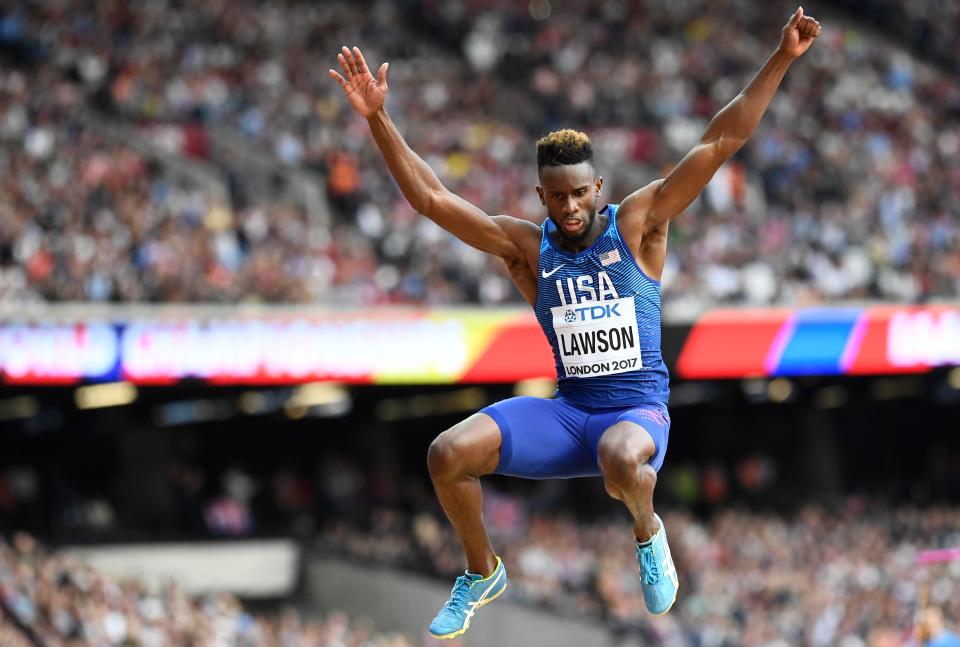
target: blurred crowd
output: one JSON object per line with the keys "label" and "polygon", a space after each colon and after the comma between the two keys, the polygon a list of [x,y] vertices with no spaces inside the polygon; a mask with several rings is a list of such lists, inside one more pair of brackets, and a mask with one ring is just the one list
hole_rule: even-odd
{"label": "blurred crowd", "polygon": [[[662,175],[694,142],[709,118],[742,88],[774,48],[793,5],[752,3],[743,0],[629,3],[622,0],[520,3],[501,0],[476,2],[270,3],[239,2],[17,3],[0,15],[0,40],[9,61],[0,64],[0,217],[0,298],[5,300],[238,301],[376,304],[520,301],[500,263],[446,235],[408,208],[379,159],[365,126],[326,75],[341,44],[361,44],[372,67],[391,59],[389,109],[413,148],[423,155],[450,188],[492,213],[508,213],[536,221],[544,217],[535,193],[534,138],[558,127],[584,127],[592,136],[612,200]],[[854,13],[821,16],[825,30],[814,47],[794,66],[755,136],[672,229],[664,292],[665,307],[692,310],[717,303],[802,304],[845,299],[922,300],[960,295],[960,88],[920,45],[886,37]],[[330,218],[292,202],[245,194],[242,170],[227,204],[172,177],[119,142],[107,142],[71,116],[87,108],[134,125],[175,124],[201,142],[225,132],[279,167],[306,170],[325,184]],[[950,51],[957,15],[941,3],[879,2],[900,8],[916,33],[946,33],[936,51]],[[202,145],[184,146],[182,152],[216,168],[229,164]]]}
{"label": "blurred crowd", "polygon": [[907,45],[914,51],[926,57],[940,62],[955,74],[960,72],[960,45],[954,35],[960,27],[960,7],[956,3],[928,1],[922,2],[903,2],[899,0],[835,0],[838,4],[879,26],[890,31],[898,41]]}
{"label": "blurred crowd", "polygon": [[[604,622],[622,640],[682,647],[791,646],[894,647],[912,646],[917,599],[925,594],[931,608],[942,611],[948,628],[960,621],[960,562],[924,568],[916,566],[919,551],[960,546],[960,507],[907,503],[894,507],[852,494],[827,506],[787,501],[777,473],[783,468],[764,455],[752,455],[731,466],[677,464],[663,477],[657,495],[681,581],[679,601],[671,613],[658,619],[645,612],[627,515],[594,480],[524,484],[489,481],[484,484],[484,516],[494,546],[507,566],[511,582],[509,600],[572,618]],[[363,464],[328,452],[312,472],[281,468],[265,474],[234,464],[218,473],[186,462],[171,464],[169,483],[151,498],[152,506],[135,505],[140,517],[123,505],[123,496],[83,488],[65,496],[65,484],[47,484],[27,467],[9,466],[0,472],[0,528],[38,528],[69,543],[135,540],[144,522],[152,540],[210,537],[248,537],[274,533],[310,539],[319,554],[428,574],[447,585],[465,567],[461,545],[425,482],[369,461]],[[18,644],[1,638],[29,627],[51,645],[173,644],[409,646],[408,638],[375,636],[369,626],[334,615],[322,621],[304,621],[291,611],[269,616],[246,611],[232,596],[218,595],[193,600],[174,586],[155,592],[136,582],[115,582],[64,556],[46,551],[23,533],[0,547],[0,618],[13,613],[18,622],[0,621],[0,644]]]}
{"label": "blurred crowd", "polygon": [[[76,83],[63,79],[46,67],[35,76],[0,65],[0,300],[11,302],[40,299],[53,301],[204,302],[234,302],[248,300],[316,302],[334,281],[330,231],[308,227],[308,216],[300,205],[285,203],[258,204],[237,210],[195,185],[174,177],[162,165],[126,143],[103,135],[84,114],[84,94]],[[346,255],[340,275],[350,271],[350,259]]]}
{"label": "blurred crowd", "polygon": [[[927,599],[952,623],[960,622],[960,562],[923,570],[915,564],[920,550],[960,546],[960,507],[934,503],[950,491],[936,480],[922,480],[932,491],[918,499],[892,497],[897,507],[882,504],[884,488],[866,489],[867,495],[835,495],[828,507],[813,506],[810,492],[788,481],[789,466],[757,450],[701,463],[674,462],[659,478],[657,497],[681,580],[681,597],[672,613],[656,619],[644,610],[627,512],[607,495],[596,478],[537,482],[485,479],[483,512],[494,546],[507,565],[512,583],[507,595],[516,602],[571,617],[603,622],[622,639],[683,647],[793,647],[902,647],[908,643],[924,575]],[[24,529],[70,544],[286,535],[312,544],[319,554],[428,574],[446,586],[464,567],[462,548],[422,473],[401,467],[402,442],[370,435],[356,454],[301,445],[302,462],[290,462],[291,451],[281,433],[259,442],[232,428],[228,447],[183,445],[183,457],[168,456],[136,466],[148,475],[144,482],[124,478],[106,457],[115,452],[108,447],[85,447],[83,470],[56,455],[5,465],[0,470],[0,529]],[[0,550],[0,597],[28,625],[50,616],[53,602],[64,605],[72,628],[99,608],[100,595],[89,597],[91,575],[62,556],[48,555],[25,537]],[[217,596],[187,605],[198,630],[271,631],[282,622],[245,613],[231,598]],[[103,605],[137,599],[137,610],[174,603],[177,591],[145,592],[142,586],[107,583]],[[153,616],[129,617],[117,610],[125,625],[110,615],[111,631],[167,631],[150,625]],[[56,595],[30,578],[68,582]],[[7,586],[4,559],[20,564],[11,570],[22,584]],[[887,470],[887,478],[909,488],[905,474]],[[336,434],[326,431],[314,439],[326,447]],[[937,457],[956,465],[949,449],[940,448]],[[311,630],[291,616],[287,621],[307,635]],[[23,448],[13,442],[8,452],[22,456]],[[258,455],[243,459],[247,448],[258,448]],[[58,579],[59,568],[75,574]]]}
{"label": "blurred crowd", "polygon": [[[835,512],[811,506],[790,515],[757,514],[728,508],[705,520],[679,511],[662,512],[681,582],[679,600],[671,613],[658,619],[645,611],[631,538],[631,525],[625,518],[587,523],[559,514],[533,514],[523,501],[486,489],[484,515],[495,547],[507,566],[512,600],[553,610],[567,616],[603,618],[615,633],[641,637],[646,643],[681,647],[790,646],[898,647],[910,644],[920,582],[926,577],[928,604],[955,622],[960,620],[960,562],[924,571],[916,566],[918,550],[960,545],[960,509],[947,507],[886,509],[851,499]],[[460,545],[448,524],[424,512],[411,516],[384,509],[364,529],[337,524],[322,539],[327,548],[370,562],[390,563],[451,577],[464,566]]]}
{"label": "blurred crowd", "polygon": [[[645,612],[630,538],[631,525],[622,519],[584,523],[565,516],[533,514],[521,500],[495,493],[484,506],[491,537],[509,569],[512,600],[562,613],[567,617],[602,618],[614,633],[655,644],[698,647],[809,646],[901,647],[922,644],[955,645],[950,619],[960,619],[959,563],[921,570],[916,565],[918,550],[960,543],[960,510],[944,508],[878,508],[853,499],[834,513],[812,506],[787,517],[727,510],[705,521],[677,511],[663,514],[681,581],[681,595],[672,613],[656,618]],[[0,640],[11,647],[40,644],[56,647],[163,646],[170,645],[262,647],[413,647],[409,636],[377,633],[369,622],[332,612],[322,619],[305,619],[293,608],[256,614],[227,593],[190,597],[173,582],[156,591],[136,580],[116,580],[68,556],[47,550],[26,533],[16,533],[8,542],[0,540]],[[449,577],[461,561],[455,539],[445,524],[424,513],[411,518],[386,510],[375,515],[366,531],[337,526],[324,536],[325,546],[373,562],[408,566],[415,555],[433,572]],[[916,616],[918,589],[925,586],[928,609]],[[919,627],[941,642],[916,642],[915,630]]]}
{"label": "blurred crowd", "polygon": [[173,582],[159,590],[151,590],[138,580],[118,581],[72,558],[47,550],[26,533],[17,533],[9,543],[0,540],[0,640],[5,647],[17,647],[40,644],[50,647],[111,647],[115,646],[166,647],[173,645],[199,647],[229,646],[234,647],[413,647],[410,639],[401,635],[377,633],[368,621],[352,621],[342,612],[331,612],[326,618],[306,620],[293,608],[273,613],[256,614],[248,610],[233,596],[223,593],[191,598]]}
{"label": "blurred crowd", "polygon": [[[234,460],[220,469],[189,459],[167,459],[151,480],[149,489],[131,492],[120,474],[109,463],[93,464],[87,474],[57,467],[57,456],[44,466],[39,458],[0,466],[0,529],[23,529],[64,542],[108,542],[165,539],[309,535],[331,519],[354,522],[365,519],[376,510],[387,510],[401,506],[409,510],[435,508],[435,497],[418,471],[411,473],[377,460],[363,465],[332,450],[305,450],[307,457],[319,453],[319,459],[302,467],[262,459],[265,464],[253,466]],[[688,462],[672,465],[668,475],[662,479],[658,492],[673,505],[699,511],[737,503],[766,507],[787,506],[795,502],[787,492],[790,488],[778,481],[779,464],[767,455],[754,453],[739,458],[730,467],[716,459],[699,466]],[[572,495],[562,489],[543,500],[541,507],[553,510],[563,498],[569,511]],[[581,509],[596,503],[592,492]],[[153,501],[146,511],[143,499]]]}

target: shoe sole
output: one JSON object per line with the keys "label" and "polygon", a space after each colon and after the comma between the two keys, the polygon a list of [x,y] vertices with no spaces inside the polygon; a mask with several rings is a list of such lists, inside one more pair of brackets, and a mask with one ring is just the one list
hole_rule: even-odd
{"label": "shoe sole", "polygon": [[[462,628],[454,632],[446,634],[440,635],[429,632],[433,637],[440,640],[449,640],[464,634],[469,628],[473,616],[470,616]],[[508,588],[506,583],[501,590],[492,596],[486,599],[476,606],[477,609],[481,608],[499,597]]]}

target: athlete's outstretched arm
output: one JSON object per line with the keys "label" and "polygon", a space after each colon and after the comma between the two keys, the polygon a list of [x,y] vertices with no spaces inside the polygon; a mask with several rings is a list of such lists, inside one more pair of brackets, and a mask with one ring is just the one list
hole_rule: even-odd
{"label": "athlete's outstretched arm", "polygon": [[[821,31],[820,23],[813,18],[804,15],[800,6],[783,29],[780,45],[744,90],[713,118],[698,143],[663,180],[655,183],[652,199],[637,200],[645,215],[644,229],[650,229],[676,217],[696,198],[722,164],[735,154],[754,131],[792,62],[806,51]],[[621,208],[628,206],[629,197]]]}
{"label": "athlete's outstretched arm", "polygon": [[360,50],[343,47],[338,57],[344,76],[331,69],[329,73],[341,86],[354,109],[367,119],[373,137],[401,191],[412,207],[471,246],[509,260],[524,257],[517,243],[518,233],[537,233],[522,231],[529,228],[537,229],[532,223],[505,216],[491,217],[479,208],[446,189],[429,165],[409,147],[383,108],[388,87],[386,78],[388,63],[382,64],[375,79],[371,73]]}

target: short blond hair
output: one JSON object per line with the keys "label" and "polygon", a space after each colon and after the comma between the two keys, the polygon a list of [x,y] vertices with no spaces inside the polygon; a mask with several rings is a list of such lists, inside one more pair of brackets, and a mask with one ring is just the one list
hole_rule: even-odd
{"label": "short blond hair", "polygon": [[570,129],[564,129],[552,132],[538,140],[536,144],[538,169],[547,166],[556,166],[578,164],[585,161],[592,162],[593,156],[592,144],[588,136],[583,132]]}

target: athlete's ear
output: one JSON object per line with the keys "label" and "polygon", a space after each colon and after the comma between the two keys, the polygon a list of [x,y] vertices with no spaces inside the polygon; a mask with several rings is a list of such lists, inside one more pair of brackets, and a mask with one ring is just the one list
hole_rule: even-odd
{"label": "athlete's ear", "polygon": [[545,195],[542,186],[538,185],[537,184],[536,189],[536,190],[540,199],[542,204],[545,205]]}
{"label": "athlete's ear", "polygon": [[599,177],[598,177],[595,183],[595,192],[597,196],[599,196],[601,192],[602,184],[603,186],[603,177],[601,176]]}

